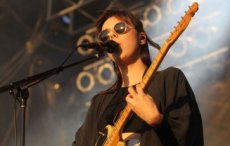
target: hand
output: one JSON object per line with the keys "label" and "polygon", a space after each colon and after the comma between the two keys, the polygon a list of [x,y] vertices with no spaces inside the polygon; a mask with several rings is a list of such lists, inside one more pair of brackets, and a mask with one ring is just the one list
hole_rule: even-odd
{"label": "hand", "polygon": [[145,121],[150,125],[152,125],[159,124],[161,121],[163,117],[160,113],[157,107],[153,98],[149,95],[145,93],[144,92],[139,83],[138,85],[130,87],[128,89],[129,94],[126,96],[126,100],[128,104],[131,108],[139,117]]}

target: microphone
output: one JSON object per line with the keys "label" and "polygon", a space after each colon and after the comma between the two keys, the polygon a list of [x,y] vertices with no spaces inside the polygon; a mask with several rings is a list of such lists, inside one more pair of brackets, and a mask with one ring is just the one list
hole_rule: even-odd
{"label": "microphone", "polygon": [[98,51],[109,52],[107,53],[112,53],[118,49],[119,45],[119,44],[114,41],[110,40],[105,42],[99,43],[95,42],[89,43],[91,42],[84,42],[77,47],[81,47],[85,49],[93,49]]}

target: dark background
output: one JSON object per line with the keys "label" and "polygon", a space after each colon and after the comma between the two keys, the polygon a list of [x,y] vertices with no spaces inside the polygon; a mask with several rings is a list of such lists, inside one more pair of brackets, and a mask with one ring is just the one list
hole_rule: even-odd
{"label": "dark background", "polygon": [[[76,46],[84,40],[91,41],[95,41],[95,31],[94,24],[100,13],[111,5],[111,3],[115,2],[126,7],[141,18],[146,30],[152,39],[161,45],[169,36],[173,28],[184,14],[184,12],[193,1],[187,2],[183,0],[128,0],[124,1],[118,0],[34,0],[0,0],[0,87],[7,85],[11,83],[58,66]],[[180,68],[186,75],[195,93],[202,114],[204,129],[205,145],[210,146],[214,146],[218,145],[227,146],[229,142],[230,128],[228,123],[230,122],[229,115],[230,106],[229,99],[230,76],[229,43],[229,2],[225,0],[220,1],[216,0],[206,1],[201,0],[199,10],[195,15],[187,29],[185,31],[171,48],[159,70],[172,66]],[[92,96],[97,92],[107,88],[114,82],[115,78],[111,68],[111,64],[105,56],[99,61],[90,61],[68,69],[28,89],[30,94],[27,104],[26,135],[26,145],[31,146],[54,146],[59,145],[63,146],[70,145],[74,138],[74,134],[83,121]],[[19,144],[20,131],[20,122],[21,120],[19,103],[6,91],[0,94],[0,146],[11,146],[15,145],[15,132],[14,111],[16,111],[17,139]],[[92,52],[78,48],[70,59],[66,64],[86,58]],[[154,48],[149,48],[153,57],[157,52]]]}

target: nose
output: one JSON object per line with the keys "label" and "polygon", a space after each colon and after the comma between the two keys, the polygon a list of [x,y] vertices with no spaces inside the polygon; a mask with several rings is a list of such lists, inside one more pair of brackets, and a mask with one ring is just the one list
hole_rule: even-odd
{"label": "nose", "polygon": [[119,36],[115,33],[112,33],[110,37],[110,40],[112,40],[117,37]]}

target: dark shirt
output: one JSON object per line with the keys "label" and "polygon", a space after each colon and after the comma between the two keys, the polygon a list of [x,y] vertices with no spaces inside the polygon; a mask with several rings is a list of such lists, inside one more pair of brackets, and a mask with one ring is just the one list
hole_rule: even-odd
{"label": "dark shirt", "polygon": [[[151,77],[150,82],[146,90],[149,95],[154,98],[156,104],[159,110],[163,115],[164,118],[160,125],[148,127],[141,135],[140,142],[141,140],[141,146],[203,146],[203,132],[201,116],[196,101],[195,97],[191,88],[184,74],[180,70],[176,68],[171,67],[165,70],[158,71],[155,75]],[[112,100],[116,93],[100,94],[96,95],[92,100],[91,108],[90,106],[85,120],[81,127],[78,130],[75,136],[75,141],[73,142],[73,146],[94,146],[99,136],[98,132],[101,130],[99,126],[100,118],[103,114]]]}
{"label": "dark shirt", "polygon": [[[104,127],[109,124],[110,125],[114,125],[119,117],[120,112],[123,110],[126,105],[126,103],[125,98],[128,93],[127,87],[123,87],[116,91],[116,93],[114,97],[110,97],[112,98],[111,101],[107,107],[104,112],[100,117],[98,124],[99,129],[102,129],[99,131],[103,131]],[[142,133],[147,129],[149,128],[149,125],[135,114],[134,112],[128,121],[125,125],[122,131],[123,132],[129,132]]]}

